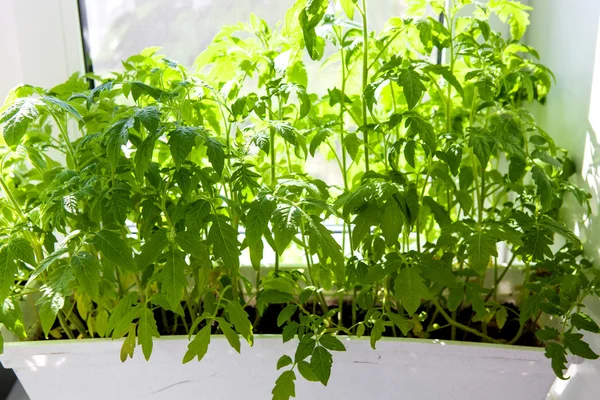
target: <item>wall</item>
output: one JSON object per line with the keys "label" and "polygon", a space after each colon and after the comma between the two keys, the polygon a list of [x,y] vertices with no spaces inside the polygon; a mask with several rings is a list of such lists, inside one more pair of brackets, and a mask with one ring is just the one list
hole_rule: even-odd
{"label": "wall", "polygon": [[[546,105],[532,108],[540,125],[551,134],[559,146],[568,150],[579,169],[575,180],[593,195],[592,203],[593,215],[585,220],[581,216],[583,211],[573,200],[569,201],[563,219],[574,228],[584,243],[587,255],[600,265],[600,218],[599,214],[600,194],[600,39],[599,32],[600,0],[530,0],[529,3],[534,9],[531,15],[531,26],[525,38],[526,42],[538,49],[543,63],[551,68],[556,76],[557,84],[549,96]],[[600,373],[600,362],[587,362],[571,368],[572,380],[555,384],[553,398],[586,400],[597,399],[600,392],[600,384],[597,378]],[[600,317],[600,306],[595,302],[589,305],[596,317]],[[600,339],[589,337],[596,352],[600,352]]]}
{"label": "wall", "polygon": [[0,58],[0,106],[3,102],[5,96],[11,88],[23,82],[39,86],[51,87],[65,80],[74,72],[84,70],[77,2],[73,0],[0,0]]}

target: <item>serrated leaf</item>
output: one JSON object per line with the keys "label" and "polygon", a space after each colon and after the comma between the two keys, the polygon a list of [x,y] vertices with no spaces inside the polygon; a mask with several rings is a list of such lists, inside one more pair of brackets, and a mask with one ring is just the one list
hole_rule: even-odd
{"label": "serrated leaf", "polygon": [[189,231],[195,234],[198,234],[206,222],[205,219],[209,215],[211,210],[211,206],[209,202],[201,199],[194,202],[190,205],[186,213],[185,220],[185,224]]}
{"label": "serrated leaf", "polygon": [[160,338],[153,312],[148,308],[144,307],[140,315],[138,322],[137,332],[138,338],[138,344],[142,346],[142,351],[146,360],[149,361],[153,348],[153,337]]}
{"label": "serrated leaf", "polygon": [[402,316],[402,315],[391,312],[387,313],[386,312],[386,316],[394,323],[394,325],[398,327],[404,336],[408,335],[409,332],[413,323]]}
{"label": "serrated leaf", "polygon": [[211,325],[207,325],[202,328],[194,338],[188,345],[188,349],[183,359],[183,364],[187,363],[196,357],[197,357],[198,361],[201,361],[208,351],[208,347],[210,343],[211,329]]}
{"label": "serrated leaf", "polygon": [[271,400],[288,400],[296,395],[295,390],[295,385],[296,375],[292,370],[288,370],[283,372],[276,381],[275,386],[272,391],[273,396]]}
{"label": "serrated leaf", "polygon": [[290,318],[294,315],[298,308],[298,306],[296,305],[287,305],[279,314],[277,320],[277,326],[280,327],[290,320]]}
{"label": "serrated leaf", "polygon": [[89,294],[92,299],[97,299],[99,295],[99,291],[101,278],[100,274],[101,270],[101,265],[97,258],[87,252],[79,252],[71,257],[71,264],[73,269],[73,273],[79,284],[84,291]]}
{"label": "serrated leaf", "polygon": [[421,75],[411,68],[412,69],[403,69],[398,78],[398,84],[403,88],[403,92],[405,96],[409,109],[413,109],[417,105],[421,98],[423,93],[427,90],[421,79]]}
{"label": "serrated leaf", "polygon": [[0,302],[4,302],[9,296],[11,292],[12,287],[15,283],[15,276],[18,270],[15,261],[11,255],[7,246],[5,246],[0,249]]}
{"label": "serrated leaf", "polygon": [[19,98],[0,115],[0,124],[3,129],[3,134],[4,140],[9,147],[14,150],[19,145],[29,126],[39,115],[39,112],[36,106],[38,104],[38,100],[31,98]]}
{"label": "serrated leaf", "polygon": [[488,267],[489,266],[491,257],[497,257],[496,238],[484,230],[483,229],[479,229],[472,234],[465,242],[467,246],[467,251],[469,262],[469,266],[477,272],[478,274],[483,275]]}
{"label": "serrated leaf", "polygon": [[225,311],[229,315],[229,320],[233,325],[238,333],[247,340],[248,343],[252,344],[253,338],[252,325],[250,321],[247,313],[240,304],[234,301],[230,301],[226,306]]}
{"label": "serrated leaf", "polygon": [[567,361],[566,356],[566,352],[562,345],[555,343],[550,343],[546,345],[545,356],[551,360],[551,364],[553,369],[555,373],[558,378],[564,380],[566,379],[563,374],[563,371],[566,370],[566,365]]}
{"label": "serrated leaf", "polygon": [[222,175],[225,163],[225,157],[224,146],[220,142],[213,138],[207,137],[204,142],[207,148],[207,154],[209,161],[219,176]]}
{"label": "serrated leaf", "polygon": [[172,157],[177,169],[179,169],[190,153],[196,144],[196,139],[200,136],[196,128],[179,126],[177,128],[169,133],[168,143]]}
{"label": "serrated leaf", "polygon": [[573,326],[578,329],[587,331],[595,333],[600,333],[600,328],[596,322],[589,316],[583,313],[579,312],[571,315],[571,322]]}
{"label": "serrated leaf", "polygon": [[219,322],[219,327],[223,333],[231,347],[240,353],[241,349],[241,344],[238,333],[233,330],[228,322],[221,318],[217,318],[218,324]]}
{"label": "serrated leaf", "polygon": [[9,251],[13,258],[18,259],[32,266],[36,265],[34,253],[33,249],[29,241],[23,238],[17,237],[11,237],[8,243],[8,247]]}
{"label": "serrated leaf", "polygon": [[429,147],[431,151],[435,151],[437,147],[437,138],[434,130],[432,125],[426,121],[419,115],[415,114],[411,114],[407,119],[406,123],[409,129],[410,136],[418,135],[422,141]]}
{"label": "serrated leaf", "polygon": [[273,197],[269,195],[258,195],[250,204],[246,216],[246,236],[249,246],[251,246],[261,241],[263,233],[268,227],[269,221],[276,207],[276,203]]}
{"label": "serrated leaf", "polygon": [[395,281],[395,293],[397,298],[400,299],[402,305],[409,315],[412,316],[417,310],[421,304],[421,298],[428,298],[428,289],[425,285],[420,272],[417,268],[402,268]]}
{"label": "serrated leaf", "polygon": [[141,252],[137,259],[137,264],[139,269],[141,270],[147,266],[155,262],[165,249],[169,242],[167,235],[167,231],[164,229],[159,229],[153,233],[150,237],[141,247]]}
{"label": "serrated leaf", "polygon": [[537,187],[537,194],[540,201],[544,209],[548,209],[552,202],[553,196],[553,192],[552,185],[549,179],[543,169],[536,165],[531,169],[531,173]]}
{"label": "serrated leaf", "polygon": [[588,359],[594,360],[600,357],[590,348],[589,344],[582,340],[583,336],[582,334],[574,333],[565,333],[563,336],[563,342],[565,346],[569,351],[575,355]]}
{"label": "serrated leaf", "polygon": [[319,344],[329,350],[336,351],[346,351],[346,349],[342,342],[340,341],[338,337],[331,335],[324,335],[319,338]]}
{"label": "serrated leaf", "polygon": [[167,259],[161,271],[159,280],[162,284],[161,292],[164,293],[170,305],[171,309],[176,309],[180,303],[183,295],[183,290],[187,283],[185,272],[187,265],[184,258],[184,255],[178,251],[172,250],[165,255]]}
{"label": "serrated leaf", "polygon": [[240,252],[240,244],[237,238],[238,237],[238,233],[227,221],[222,215],[213,215],[212,222],[207,238],[208,244],[212,245],[212,252],[216,258],[220,258],[227,269],[233,272],[239,270],[240,262],[239,258]]}
{"label": "serrated leaf", "polygon": [[132,326],[126,338],[123,342],[120,353],[120,361],[125,362],[129,358],[133,358],[135,348],[136,344],[136,335],[135,326]]}
{"label": "serrated leaf", "polygon": [[315,375],[324,386],[327,386],[331,373],[331,369],[333,362],[332,355],[323,347],[317,346],[314,351],[311,357],[310,364],[311,368]]}
{"label": "serrated leaf", "polygon": [[293,360],[288,355],[284,355],[280,357],[277,362],[277,368],[278,370],[293,363]]}
{"label": "serrated leaf", "polygon": [[281,255],[290,243],[299,230],[301,222],[301,213],[299,209],[294,206],[292,206],[285,204],[279,204],[272,214],[271,221],[273,225],[273,231],[277,252]]}
{"label": "serrated leaf", "polygon": [[142,142],[139,146],[136,152],[134,157],[135,165],[135,172],[137,177],[141,180],[148,169],[152,160],[152,157],[156,141],[162,135],[162,131],[155,131],[154,133],[150,133]]}
{"label": "serrated leaf", "polygon": [[98,231],[95,236],[94,242],[96,246],[100,251],[104,257],[114,264],[129,271],[136,271],[136,267],[133,261],[131,249],[126,244],[119,233],[107,230]]}
{"label": "serrated leaf", "polygon": [[211,266],[210,255],[208,248],[205,244],[200,241],[199,235],[190,232],[184,231],[178,231],[175,238],[176,243],[180,246],[182,250],[196,258],[201,260],[203,266]]}
{"label": "serrated leaf", "polygon": [[139,108],[135,110],[134,116],[147,130],[150,134],[154,134],[157,130],[160,123],[160,118],[161,114],[156,106],[147,106],[149,107]]}
{"label": "serrated leaf", "polygon": [[133,127],[135,120],[131,117],[124,118],[116,122],[109,126],[104,134],[106,138],[106,153],[113,169],[117,167],[121,153],[121,147],[127,143],[129,139],[129,129]]}
{"label": "serrated leaf", "polygon": [[555,328],[547,326],[543,329],[536,331],[536,336],[541,340],[545,341],[549,341],[557,338],[560,334],[560,332],[556,329]]}

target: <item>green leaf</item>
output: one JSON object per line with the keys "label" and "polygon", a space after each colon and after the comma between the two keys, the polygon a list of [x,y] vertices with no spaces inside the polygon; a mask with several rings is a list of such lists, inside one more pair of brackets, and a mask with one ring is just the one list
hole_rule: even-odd
{"label": "green leaf", "polygon": [[412,316],[417,310],[421,304],[421,298],[428,298],[428,289],[425,285],[420,272],[417,268],[402,268],[395,281],[395,293],[397,298],[400,299],[402,305],[409,315]]}
{"label": "green leaf", "polygon": [[212,251],[215,257],[221,259],[225,267],[229,270],[235,272],[239,270],[240,263],[239,259],[240,251],[240,244],[237,238],[239,233],[230,225],[229,225],[225,217],[220,215],[212,215],[212,224],[209,231],[207,239],[208,244],[212,245]]}
{"label": "green leaf", "polygon": [[121,147],[127,143],[129,138],[129,129],[133,127],[135,122],[133,118],[129,117],[120,120],[108,127],[105,133],[106,141],[106,153],[113,169],[117,167],[121,153]]}
{"label": "green leaf", "polygon": [[429,147],[431,151],[435,151],[437,144],[437,138],[434,131],[433,126],[417,114],[410,114],[406,121],[406,126],[408,126],[411,136],[418,135],[423,142]]}
{"label": "green leaf", "polygon": [[496,238],[484,230],[480,228],[471,235],[465,242],[467,246],[467,251],[469,262],[469,266],[476,271],[479,275],[483,275],[489,266],[491,257],[497,257]]}
{"label": "green leaf", "polygon": [[194,338],[188,345],[188,349],[183,359],[183,364],[187,363],[196,357],[197,357],[198,361],[201,361],[208,351],[208,347],[210,343],[211,327],[210,325],[206,325],[206,326],[202,328]]}
{"label": "green leaf", "polygon": [[221,318],[217,318],[218,324],[219,322],[219,327],[223,333],[231,347],[240,353],[241,349],[241,344],[238,333],[237,333],[232,329],[230,324]]}
{"label": "green leaf", "polygon": [[141,247],[141,252],[137,259],[137,264],[139,269],[142,270],[147,266],[155,262],[165,249],[169,242],[166,229],[159,229],[153,233],[150,237]]}
{"label": "green leaf", "polygon": [[27,334],[25,330],[24,323],[24,316],[20,306],[10,299],[6,299],[2,304],[2,306],[0,309],[0,323],[4,324],[6,328],[20,339],[27,339]]}
{"label": "green leaf", "polygon": [[38,313],[44,334],[45,337],[47,337],[55,322],[58,312],[64,307],[65,299],[63,295],[53,290],[51,287],[45,285],[41,287],[42,296],[36,303]]}
{"label": "green leaf", "polygon": [[268,227],[268,223],[272,215],[276,208],[276,203],[274,199],[271,195],[258,195],[249,206],[246,215],[246,236],[249,246],[253,246],[261,240],[263,233]]}
{"label": "green leaf", "polygon": [[482,319],[486,316],[484,300],[482,296],[488,293],[488,291],[477,284],[470,282],[466,282],[466,299],[467,303],[471,304],[473,310],[478,317]]}
{"label": "green leaf", "polygon": [[15,284],[15,276],[18,271],[17,266],[14,259],[10,253],[8,246],[4,246],[0,251],[0,302],[4,302],[8,298],[11,293],[12,286]]}
{"label": "green leaf", "polygon": [[12,257],[16,259],[20,260],[32,266],[36,265],[33,248],[32,249],[31,245],[28,240],[18,237],[11,237],[8,243],[8,249]]}
{"label": "green leaf", "polygon": [[563,346],[557,343],[548,343],[546,347],[545,354],[547,358],[551,359],[551,364],[554,371],[556,375],[559,379],[565,380],[568,379],[564,377],[563,372],[567,368],[566,365],[567,361],[566,356],[566,352]]}
{"label": "green leaf", "polygon": [[319,380],[326,387],[331,374],[331,369],[333,361],[332,356],[324,347],[318,346],[314,349],[310,362],[310,365],[312,370]]}
{"label": "green leaf", "polygon": [[545,341],[549,341],[557,338],[560,334],[560,332],[556,329],[555,328],[547,326],[543,329],[536,331],[536,336],[541,340]]}
{"label": "green leaf", "polygon": [[[371,347],[375,350],[376,348],[376,344],[382,337],[384,329],[385,329],[383,321],[381,319],[377,319],[374,323],[372,328],[371,333],[369,338]],[[361,329],[360,328],[361,326],[364,327],[364,325],[359,325],[359,329],[357,331],[357,335]],[[362,332],[364,333],[364,328],[362,328]],[[361,333],[361,335],[359,337],[363,335]]]}
{"label": "green leaf", "polygon": [[508,317],[508,313],[506,308],[504,307],[499,307],[495,314],[495,318],[499,329],[503,329]]}
{"label": "green leaf", "polygon": [[277,326],[280,327],[290,320],[290,318],[294,315],[298,308],[298,306],[296,305],[287,305],[279,314],[277,320]]}
{"label": "green leaf", "polygon": [[138,344],[142,346],[142,351],[146,360],[149,360],[152,352],[153,346],[153,337],[159,338],[160,337],[155,320],[154,315],[151,309],[144,307],[139,318],[138,323],[137,332],[138,340]]}
{"label": "green leaf", "polygon": [[126,338],[123,343],[120,353],[120,358],[122,362],[126,361],[128,357],[133,358],[136,343],[136,339],[135,326],[132,326],[128,333]]}
{"label": "green leaf", "polygon": [[168,143],[172,157],[177,169],[179,169],[190,153],[196,144],[196,139],[200,136],[196,128],[190,127],[178,126],[177,128],[169,133]]}
{"label": "green leaf", "polygon": [[299,363],[298,362],[305,359],[310,356],[313,352],[316,344],[315,340],[311,338],[307,339],[306,335],[298,344],[294,357],[295,362]]}
{"label": "green leaf", "polygon": [[411,69],[403,69],[398,78],[398,84],[403,88],[403,92],[405,96],[409,109],[413,109],[417,105],[421,98],[423,93],[427,90],[421,79],[421,75],[414,70],[415,69],[409,68]]}
{"label": "green leaf", "polygon": [[157,132],[160,122],[160,118],[161,114],[156,106],[150,106],[136,109],[133,117],[138,120],[147,130],[151,136]]}
{"label": "green leaf", "polygon": [[531,169],[531,173],[537,187],[537,194],[541,204],[544,210],[547,210],[550,206],[552,202],[553,196],[553,192],[552,185],[549,179],[543,169],[536,165]]}
{"label": "green leaf", "polygon": [[14,150],[19,145],[29,126],[38,116],[39,112],[36,105],[40,104],[35,98],[19,98],[0,115],[0,124],[3,129],[3,134],[4,140],[9,147]]}
{"label": "green leaf", "polygon": [[101,265],[97,258],[88,252],[80,251],[72,256],[71,260],[71,264],[73,268],[73,273],[82,289],[90,295],[92,299],[97,299],[99,296],[99,291],[101,279],[100,273],[101,269]]}
{"label": "green leaf", "polygon": [[294,146],[298,145],[297,135],[297,131],[290,123],[281,121],[274,121],[270,123],[276,133],[286,141]]}
{"label": "green leaf", "polygon": [[575,355],[582,357],[586,359],[590,359],[594,360],[600,357],[590,348],[589,344],[582,340],[583,335],[578,333],[565,333],[563,336],[563,342],[565,346],[569,351]]}
{"label": "green leaf", "polygon": [[404,148],[404,155],[407,162],[412,168],[415,168],[415,157],[416,143],[412,140],[408,140]]}
{"label": "green leaf", "polygon": [[286,355],[282,355],[277,362],[277,368],[278,370],[282,368],[292,364],[293,362],[293,361],[290,356]]}
{"label": "green leaf", "polygon": [[403,215],[398,204],[394,199],[390,199],[385,204],[382,211],[385,216],[381,221],[380,226],[387,245],[390,246],[397,242],[402,230],[402,227],[404,223]]}
{"label": "green leaf", "polygon": [[226,306],[225,311],[229,315],[229,320],[233,325],[238,333],[247,340],[248,343],[252,344],[253,338],[252,325],[250,321],[247,313],[240,304],[234,301],[230,301]]}
{"label": "green leaf", "polygon": [[281,255],[288,246],[294,237],[298,233],[301,223],[301,212],[297,207],[284,204],[279,204],[272,214],[271,220],[273,227],[273,231],[275,242],[277,252]]}
{"label": "green leaf", "polygon": [[408,335],[410,331],[412,323],[412,321],[410,321],[403,317],[402,315],[391,312],[387,313],[386,312],[386,316],[394,323],[394,325],[398,327],[404,336]]}
{"label": "green leaf", "polygon": [[207,155],[210,162],[215,170],[219,176],[221,176],[224,168],[225,161],[225,157],[224,148],[222,144],[215,139],[209,137],[205,139],[205,144],[207,148]]}
{"label": "green leaf", "polygon": [[346,351],[346,349],[342,342],[335,336],[326,334],[326,335],[321,336],[319,339],[319,344],[329,350],[336,351]]}
{"label": "green leaf", "polygon": [[589,316],[583,313],[579,312],[571,315],[571,322],[574,327],[580,330],[583,330],[595,333],[600,333],[600,328],[596,322]]}
{"label": "green leaf", "polygon": [[132,253],[130,249],[122,238],[120,234],[116,232],[107,230],[98,231],[95,236],[94,243],[96,246],[107,260],[116,265],[127,270],[134,272],[136,271],[136,267],[132,257]]}
{"label": "green leaf", "polygon": [[350,20],[354,20],[355,5],[357,2],[357,0],[340,0],[341,5],[344,12]]}
{"label": "green leaf", "polygon": [[79,121],[83,118],[78,111],[70,104],[64,101],[52,96],[45,96],[40,99],[49,106],[53,106],[57,107],[62,111],[72,115],[72,116]]}
{"label": "green leaf", "polygon": [[211,210],[211,206],[209,202],[205,200],[200,199],[191,204],[186,212],[185,223],[189,231],[195,234],[198,234],[206,222],[205,219],[209,215]]}
{"label": "green leaf", "polygon": [[156,141],[162,134],[162,130],[158,130],[153,133],[150,133],[142,142],[138,147],[134,157],[135,165],[135,172],[137,177],[141,180],[146,172],[147,172],[151,162],[154,149]]}
{"label": "green leaf", "polygon": [[162,284],[161,292],[164,293],[172,309],[176,309],[180,303],[183,295],[183,290],[187,283],[185,272],[187,265],[185,261],[184,254],[178,251],[172,250],[167,253],[167,260],[160,274],[160,281]]}
{"label": "green leaf", "polygon": [[520,40],[523,36],[529,24],[530,24],[528,11],[533,9],[532,8],[517,1],[507,0],[490,0],[489,6],[498,16],[502,22],[508,22],[512,39]]}
{"label": "green leaf", "polygon": [[275,386],[272,391],[273,396],[271,400],[288,400],[292,397],[295,397],[295,383],[296,375],[292,370],[288,370],[283,372],[276,381]]}
{"label": "green leaf", "polygon": [[208,248],[205,244],[201,242],[199,235],[190,232],[184,231],[178,231],[175,238],[176,243],[180,246],[182,250],[196,258],[201,260],[203,266],[211,266],[210,255]]}
{"label": "green leaf", "polygon": [[68,247],[61,247],[41,261],[36,269],[30,276],[29,280],[31,281],[39,276],[58,260],[59,260],[61,256],[68,252]]}
{"label": "green leaf", "polygon": [[315,375],[309,362],[303,360],[297,363],[298,372],[308,381],[311,382],[319,382],[319,378]]}
{"label": "green leaf", "polygon": [[492,148],[491,142],[488,137],[484,135],[479,133],[478,134],[472,133],[469,138],[469,146],[473,148],[473,152],[478,159],[482,166],[486,167],[489,161]]}
{"label": "green leaf", "polygon": [[485,73],[475,84],[475,86],[478,90],[479,96],[485,101],[492,101],[496,98],[497,88],[493,78]]}

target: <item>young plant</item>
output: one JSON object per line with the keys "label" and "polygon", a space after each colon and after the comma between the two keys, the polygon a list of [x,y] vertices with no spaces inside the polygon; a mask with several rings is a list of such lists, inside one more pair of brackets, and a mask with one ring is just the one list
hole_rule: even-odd
{"label": "young plant", "polygon": [[[263,320],[271,317],[284,341],[298,340],[296,354],[282,356],[276,368],[285,368],[272,390],[274,400],[295,397],[296,371],[306,379],[328,384],[334,351],[346,350],[336,335],[369,336],[373,349],[382,336],[452,339],[514,344],[544,345],[557,375],[562,378],[568,352],[586,358],[598,358],[582,338],[581,329],[599,334],[600,328],[584,311],[583,299],[600,295],[600,275],[583,256],[580,240],[557,218],[568,192],[586,207],[591,196],[568,181],[576,170],[564,150],[558,149],[524,104],[545,99],[554,77],[532,48],[520,42],[527,26],[529,8],[516,1],[492,0],[485,6],[465,0],[410,1],[406,19],[391,18],[382,33],[368,30],[367,0],[297,0],[275,28],[253,15],[249,23],[226,27],[197,59],[195,74],[149,48],[123,62],[124,69],[108,78],[77,75],[49,90],[22,84],[10,93],[0,115],[5,145],[0,166],[1,201],[0,320],[18,339],[107,337],[124,338],[121,359],[131,358],[137,345],[149,360],[155,336],[186,333],[191,339],[183,362],[204,357],[212,336],[220,333],[240,352],[240,336],[252,345],[255,333],[269,333]],[[326,182],[306,172],[317,156],[339,170],[340,182]],[[35,307],[42,333],[26,332],[22,307]],[[493,13],[510,25],[510,38],[491,30],[488,19]],[[507,299],[498,293],[499,285],[511,274],[517,292]],[[328,81],[318,80],[313,65],[321,66]],[[241,263],[247,254],[253,273]],[[86,79],[99,83],[90,91]]]}

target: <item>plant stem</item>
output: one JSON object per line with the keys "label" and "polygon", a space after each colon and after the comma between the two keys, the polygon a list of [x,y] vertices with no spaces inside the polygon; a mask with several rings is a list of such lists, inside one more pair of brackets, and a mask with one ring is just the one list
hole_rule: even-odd
{"label": "plant stem", "polygon": [[[368,82],[368,73],[369,69],[368,60],[368,36],[367,13],[366,0],[362,0],[362,7],[361,11],[363,26],[363,57],[362,80],[362,93],[365,93]],[[369,136],[367,128],[367,124],[368,120],[367,115],[367,104],[364,95],[362,97],[362,122],[364,142],[365,172],[369,172]]]}
{"label": "plant stem", "polygon": [[498,284],[501,282],[511,267],[513,263],[516,258],[516,254],[513,253],[513,254],[507,265],[502,273],[495,281],[493,285],[485,299],[484,302],[487,302],[495,293],[497,289]]}
{"label": "plant stem", "polygon": [[437,299],[433,299],[432,301],[436,308],[439,312],[449,324],[455,327],[464,331],[480,337],[492,343],[502,344],[503,342],[490,337],[474,329],[460,323],[452,319],[445,311],[440,305]]}
{"label": "plant stem", "polygon": [[71,159],[73,166],[76,170],[78,169],[77,162],[75,156],[75,152],[73,148],[70,140],[67,133],[62,124],[57,117],[54,112],[50,111],[52,117],[59,129],[60,134],[66,146],[68,154]]}
{"label": "plant stem", "polygon": [[68,323],[64,315],[64,311],[60,310],[57,316],[58,316],[59,322],[61,326],[67,335],[68,339],[76,339],[72,331],[68,325]]}

